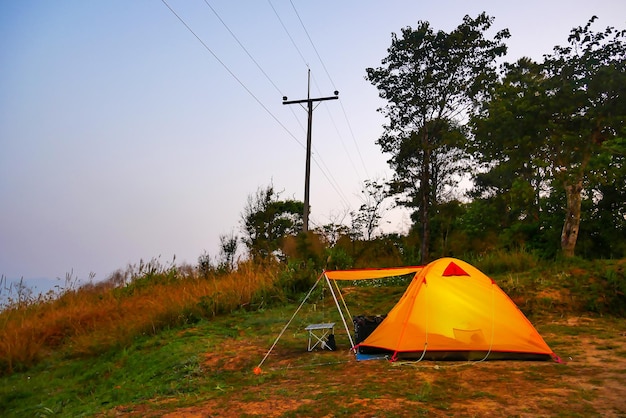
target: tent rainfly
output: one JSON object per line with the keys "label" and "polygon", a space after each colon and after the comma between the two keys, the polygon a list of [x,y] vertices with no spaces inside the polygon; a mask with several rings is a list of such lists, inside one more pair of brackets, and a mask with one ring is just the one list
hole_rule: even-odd
{"label": "tent rainfly", "polygon": [[[541,360],[552,359],[560,361],[530,322],[514,303],[499,287],[495,282],[469,263],[453,258],[441,258],[425,266],[325,271],[320,276],[308,295],[322,278],[327,281],[354,351],[358,358],[368,358],[358,353],[366,352],[389,355],[392,361],[399,359],[463,360],[510,359]],[[354,344],[345,317],[350,314],[345,303],[342,310],[338,300],[339,286],[331,286],[331,281],[377,279],[404,275],[413,274],[413,279],[401,298],[376,328],[360,343]]]}

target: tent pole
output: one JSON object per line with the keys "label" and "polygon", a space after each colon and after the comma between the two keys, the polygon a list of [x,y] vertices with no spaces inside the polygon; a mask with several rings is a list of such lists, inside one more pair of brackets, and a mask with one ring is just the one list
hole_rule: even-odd
{"label": "tent pole", "polygon": [[323,274],[330,289],[336,306],[338,310],[345,328],[347,334],[350,341],[351,346],[351,350],[355,351],[354,350],[354,343],[350,332],[348,327],[344,316],[343,311],[340,306],[332,286],[329,279],[324,272]]}
{"label": "tent pole", "polygon": [[339,287],[336,280],[333,280],[335,287],[340,298],[346,313],[347,313],[348,317],[352,317],[352,316],[347,305]]}

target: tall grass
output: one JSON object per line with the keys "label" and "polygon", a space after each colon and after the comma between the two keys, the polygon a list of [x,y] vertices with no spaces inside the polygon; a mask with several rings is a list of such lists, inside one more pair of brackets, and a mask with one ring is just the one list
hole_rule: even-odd
{"label": "tall grass", "polygon": [[20,299],[19,303],[13,303],[0,312],[0,375],[26,369],[56,351],[68,356],[88,356],[100,353],[115,347],[129,345],[137,335],[154,334],[165,328],[176,326],[225,313],[241,308],[259,307],[268,302],[269,295],[279,295],[281,290],[276,287],[280,267],[276,265],[257,265],[242,263],[238,269],[227,274],[201,275],[192,267],[163,266],[154,261],[129,268],[124,272],[115,272],[107,281],[66,290],[53,298],[30,300]]}

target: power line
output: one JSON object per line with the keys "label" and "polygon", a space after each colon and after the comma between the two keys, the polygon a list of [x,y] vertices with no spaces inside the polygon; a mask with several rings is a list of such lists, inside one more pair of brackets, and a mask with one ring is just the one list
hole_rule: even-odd
{"label": "power line", "polygon": [[282,97],[283,93],[274,82],[263,69],[261,66],[251,54],[245,47],[233,32],[224,21],[213,7],[209,4],[208,0],[204,0],[205,4],[209,7],[222,24],[228,31],[235,40],[266,78],[274,87]]}
{"label": "power line", "polygon": [[[289,1],[305,33],[323,68],[334,89],[337,90],[334,82],[326,66],[313,41],[292,0]],[[356,149],[360,159],[361,163],[366,174],[369,177],[368,171],[363,159],[361,152],[355,137],[344,107],[342,101],[340,101],[340,105],[342,109],[343,113],[354,143]],[[353,167],[356,173],[356,168],[353,163]],[[339,136],[343,141],[343,140],[340,134]],[[346,154],[350,155],[346,150]],[[358,171],[357,174],[358,177]]]}
{"label": "power line", "polygon": [[161,0],[163,3],[178,19],[187,29],[201,44],[222,66],[261,107],[302,147],[306,148],[304,144],[292,133],[287,129],[284,125],[261,101],[234,73],[211,49],[191,28],[169,5],[166,0]]}
{"label": "power line", "polygon": [[[334,178],[331,170],[327,167],[322,158],[319,152],[318,156],[313,158],[316,164],[321,171],[346,205],[350,206],[344,192],[339,190],[340,188],[339,184]],[[270,0],[267,0],[269,4],[285,32],[305,65],[309,71],[310,75],[310,68],[305,57],[299,48],[277,11]],[[313,76],[313,80],[318,90],[320,90],[315,78]],[[326,175],[324,168],[320,166],[319,160],[323,164],[328,174]],[[331,119],[335,125],[334,121],[331,115]],[[329,177],[329,175],[332,179],[332,182]],[[317,151],[314,146],[313,149]]]}
{"label": "power line", "polygon": [[[355,165],[351,154],[348,150],[343,140],[340,140],[343,149],[347,156],[354,171],[357,175],[357,177],[359,173]],[[338,137],[342,138],[341,134],[335,121],[327,107],[328,114],[331,121],[336,132]]]}
{"label": "power line", "polygon": [[[205,3],[211,10],[235,40],[266,78],[282,96],[284,96],[282,92],[257,61],[239,39],[208,1],[209,0],[204,0]],[[321,158],[319,159],[324,167],[319,166],[318,158],[313,158],[320,170],[335,189],[346,204],[347,200],[344,194],[333,185],[333,184],[339,185],[332,175],[332,173]],[[303,131],[305,130],[292,107],[289,108],[291,112]],[[324,171],[325,169],[328,173],[328,176]]]}
{"label": "power line", "polygon": [[[177,12],[168,4],[166,0],[160,0],[170,11],[200,43],[217,61],[241,86],[270,116],[293,139],[302,147],[306,150],[306,147],[263,103],[236,75],[217,55],[193,30]],[[347,204],[347,200],[343,194],[338,188],[338,183],[330,179],[329,176],[319,164],[316,157],[313,160],[329,183],[341,199]],[[227,28],[231,34],[237,41],[273,85],[280,93],[280,89],[271,80],[252,56],[236,37],[206,0],[204,1],[218,17]]]}
{"label": "power line", "polygon": [[[352,154],[349,152],[342,135],[339,130],[330,110],[326,107],[327,112],[330,119],[340,140],[342,147],[346,154],[355,173],[359,178],[359,173],[352,158]],[[361,162],[364,171],[367,177],[369,177],[368,171],[366,166],[364,162],[357,143],[353,133],[352,128],[347,117],[342,101],[339,101],[341,107],[347,124],[355,145],[356,150]],[[313,75],[313,81],[319,92],[320,90],[319,86],[315,77]]]}
{"label": "power line", "polygon": [[[238,38],[235,34],[217,12],[211,5],[208,0],[204,0],[205,3],[211,10],[226,29],[261,72],[265,77],[281,96],[285,95],[284,94],[273,80],[269,76],[267,73]],[[305,130],[292,108],[290,110],[295,119],[300,126],[303,131]]]}
{"label": "power line", "polygon": [[347,125],[354,144],[361,163],[367,177],[370,177],[369,174],[367,167],[363,159],[363,158],[351,125],[345,109],[341,100],[339,100],[339,103],[343,113]]}
{"label": "power line", "polygon": [[285,25],[277,12],[272,3],[271,0],[267,0],[273,10],[281,25],[287,34],[292,43],[292,44],[297,51],[307,68],[309,68],[309,66],[307,62],[302,53],[295,42]]}
{"label": "power line", "polygon": [[299,20],[301,25],[315,52],[331,83],[334,89],[337,90],[331,77],[324,63],[307,30],[297,10],[294,5],[292,0],[290,0],[290,4],[291,4],[294,11]]}

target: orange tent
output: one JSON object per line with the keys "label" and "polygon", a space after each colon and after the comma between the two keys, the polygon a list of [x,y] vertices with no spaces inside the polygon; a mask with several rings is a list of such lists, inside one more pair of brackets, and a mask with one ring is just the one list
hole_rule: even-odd
{"label": "orange tent", "polygon": [[[508,296],[499,288],[495,282],[470,264],[454,258],[442,258],[424,266],[324,271],[300,304],[254,371],[257,375],[262,372],[261,367],[288,327],[323,277],[329,287],[352,347],[360,359],[369,358],[363,352],[376,353],[377,357],[390,355],[392,361],[401,358],[464,360],[513,359],[543,360],[552,358],[556,361],[560,361],[529,321]],[[410,285],[397,303],[375,329],[360,344],[354,344],[346,319],[350,314],[336,281],[349,281],[395,277],[405,275],[414,275]],[[336,282],[334,288],[330,281]]]}
{"label": "orange tent", "polygon": [[498,286],[495,282],[470,264],[454,258],[442,258],[422,267],[333,271],[325,271],[325,276],[331,280],[355,280],[387,277],[405,274],[414,274],[414,278],[402,297],[376,329],[355,348],[385,351],[393,354],[392,358],[469,359],[473,360],[488,359],[558,359],[529,321],[513,302]]}

